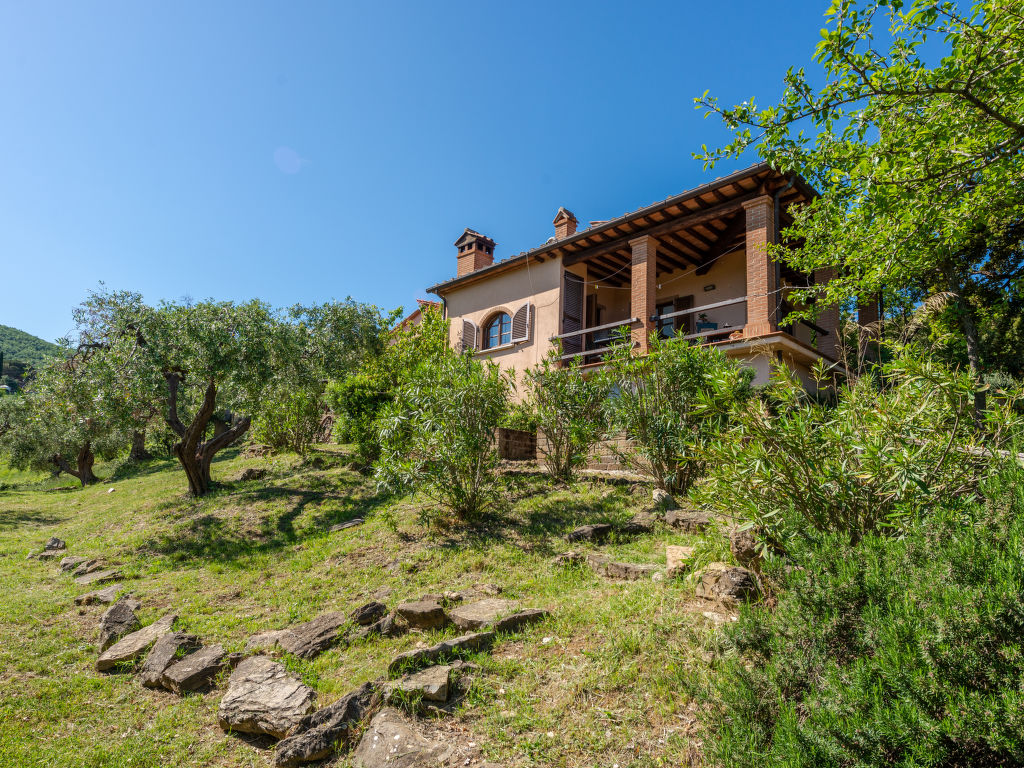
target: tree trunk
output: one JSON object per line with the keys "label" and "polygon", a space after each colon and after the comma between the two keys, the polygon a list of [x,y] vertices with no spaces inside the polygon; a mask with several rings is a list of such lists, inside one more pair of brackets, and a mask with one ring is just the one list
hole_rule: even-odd
{"label": "tree trunk", "polygon": [[53,455],[52,460],[57,469],[58,473],[62,471],[78,479],[82,487],[98,482],[98,478],[94,474],[92,470],[95,461],[95,457],[91,450],[91,443],[87,441],[81,448],[76,457],[76,466],[72,467],[65,457],[60,455]]}
{"label": "tree trunk", "polygon": [[136,462],[148,460],[153,457],[146,448],[145,441],[146,436],[144,430],[137,430],[133,432],[129,459]]}
{"label": "tree trunk", "polygon": [[203,402],[192,421],[187,427],[181,422],[177,412],[177,392],[182,378],[179,373],[169,372],[165,374],[169,389],[167,425],[182,439],[173,446],[173,451],[184,469],[188,480],[190,493],[194,496],[202,496],[209,492],[211,487],[210,465],[215,454],[235,441],[249,429],[251,419],[245,417],[229,428],[221,431],[208,441],[201,440],[215,411],[216,383],[211,378],[205,392]]}

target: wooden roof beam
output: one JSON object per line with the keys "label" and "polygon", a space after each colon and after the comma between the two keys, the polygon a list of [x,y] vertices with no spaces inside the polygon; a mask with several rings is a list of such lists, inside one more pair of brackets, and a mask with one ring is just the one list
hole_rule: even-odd
{"label": "wooden roof beam", "polygon": [[725,230],[720,235],[717,242],[707,256],[705,261],[697,270],[696,274],[701,275],[707,274],[717,260],[729,250],[738,236],[745,231],[746,223],[746,218],[743,212],[739,212],[732,217]]}

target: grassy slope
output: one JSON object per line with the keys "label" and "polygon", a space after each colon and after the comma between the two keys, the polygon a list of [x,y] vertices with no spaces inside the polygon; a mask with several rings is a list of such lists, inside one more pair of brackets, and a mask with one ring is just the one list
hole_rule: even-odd
{"label": "grassy slope", "polygon": [[[228,456],[214,466],[214,478],[234,478],[248,465],[269,468],[266,480],[232,484],[200,502],[183,497],[184,477],[171,462],[154,461],[136,475],[82,490],[34,488],[0,491],[0,755],[4,764],[22,766],[270,766],[272,753],[239,738],[226,737],[216,725],[216,708],[224,688],[183,698],[142,688],[130,675],[100,675],[94,671],[96,628],[102,607],[76,608],[71,601],[81,591],[53,565],[24,558],[53,534],[66,539],[70,554],[101,556],[121,566],[142,606],[143,624],[172,609],[180,615],[179,627],[236,651],[256,631],[280,628],[332,609],[347,611],[388,589],[387,604],[485,581],[503,586],[505,595],[551,610],[554,617],[476,658],[483,667],[456,719],[492,759],[504,765],[681,765],[695,757],[693,705],[683,693],[682,681],[705,670],[701,648],[715,625],[684,582],[609,583],[584,570],[553,568],[549,558],[565,548],[563,534],[579,523],[625,519],[650,496],[621,487],[582,484],[559,491],[535,479],[517,487],[509,512],[482,531],[429,531],[417,523],[418,507],[410,500],[380,498],[365,479],[341,467],[340,457],[325,452],[304,464],[295,456],[255,459]],[[363,643],[326,652],[312,662],[286,657],[284,663],[318,691],[321,706],[380,674],[395,653],[453,631]],[[664,529],[658,534],[602,548],[626,560],[663,563],[665,543],[702,543]],[[355,516],[367,516],[367,524],[332,534],[328,526]]]}

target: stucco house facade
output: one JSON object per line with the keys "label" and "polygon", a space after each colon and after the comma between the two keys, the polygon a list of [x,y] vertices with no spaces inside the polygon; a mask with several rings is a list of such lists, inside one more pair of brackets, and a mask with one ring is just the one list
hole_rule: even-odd
{"label": "stucco house facade", "polygon": [[469,228],[456,241],[456,276],[427,289],[441,299],[454,347],[471,349],[518,373],[536,365],[560,339],[565,360],[579,358],[585,366],[600,366],[603,349],[626,328],[638,353],[647,352],[651,333],[681,336],[697,343],[712,344],[756,369],[756,382],[767,381],[772,359],[783,361],[810,385],[809,369],[818,359],[834,360],[839,309],[821,309],[814,322],[788,320],[791,290],[828,280],[828,273],[802,274],[769,258],[767,246],[790,221],[789,207],[810,201],[816,193],[799,176],[783,176],[762,163],[619,217],[581,228],[574,214],[562,207],[555,215],[553,236],[543,245],[495,262],[495,241]]}

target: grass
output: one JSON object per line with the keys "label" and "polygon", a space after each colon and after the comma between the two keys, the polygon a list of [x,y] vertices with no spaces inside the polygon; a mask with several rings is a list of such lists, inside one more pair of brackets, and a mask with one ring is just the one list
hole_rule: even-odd
{"label": "grass", "polygon": [[[21,766],[269,766],[273,756],[263,743],[224,735],[215,722],[223,685],[207,694],[180,697],[143,688],[131,675],[95,673],[97,622],[103,606],[76,608],[72,598],[83,591],[52,564],[25,559],[52,535],[67,540],[69,554],[100,557],[119,566],[139,601],[144,625],[170,610],[179,615],[178,627],[235,652],[251,634],[310,619],[327,610],[347,611],[376,597],[393,606],[403,600],[486,582],[501,586],[503,595],[551,611],[551,618],[472,657],[481,667],[454,719],[491,760],[506,766],[675,766],[699,762],[695,703],[684,694],[685,683],[707,674],[706,652],[717,622],[684,581],[619,583],[605,580],[585,569],[554,567],[550,558],[568,547],[563,536],[580,523],[624,521],[649,500],[649,490],[590,482],[557,489],[538,477],[512,480],[507,507],[478,529],[427,529],[420,525],[418,500],[380,495],[369,480],[345,468],[345,458],[337,448],[323,447],[304,460],[292,455],[250,459],[229,451],[213,467],[222,487],[201,501],[186,498],[184,476],[172,461],[154,460],[134,469],[102,468],[112,479],[85,489],[43,477],[7,474],[0,477],[0,553],[0,763]],[[456,634],[450,630],[356,643],[307,661],[285,655],[284,664],[317,691],[322,706],[367,680],[383,676],[390,658],[404,650]],[[601,549],[624,561],[663,563],[665,544],[696,544],[704,552],[720,552],[722,544],[661,529],[648,536],[612,542]],[[246,467],[264,467],[267,477],[245,483],[233,481]],[[367,523],[332,534],[329,526],[358,516]]]}

